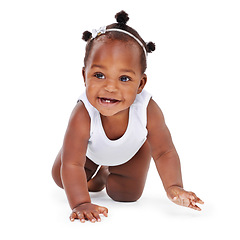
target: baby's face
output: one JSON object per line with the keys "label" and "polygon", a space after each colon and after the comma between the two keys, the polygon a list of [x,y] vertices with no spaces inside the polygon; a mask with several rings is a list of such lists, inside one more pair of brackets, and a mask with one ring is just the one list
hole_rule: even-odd
{"label": "baby's face", "polygon": [[146,82],[146,75],[141,73],[140,54],[140,49],[136,43],[123,42],[123,41],[108,39],[102,35],[101,40],[97,40],[94,44],[88,58],[86,66],[83,70],[83,74],[86,87],[86,93],[89,101],[103,116],[111,116],[123,113],[123,111],[128,109],[134,101],[137,94],[141,92]]}

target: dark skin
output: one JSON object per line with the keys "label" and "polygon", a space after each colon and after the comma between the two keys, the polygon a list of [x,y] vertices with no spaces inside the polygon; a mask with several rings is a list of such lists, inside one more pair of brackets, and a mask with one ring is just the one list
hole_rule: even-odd
{"label": "dark skin", "polygon": [[[100,214],[107,216],[109,210],[105,207],[99,206],[92,203],[89,194],[89,190],[94,191],[99,191],[106,187],[107,194],[115,201],[130,202],[138,200],[142,194],[144,187],[151,157],[153,158],[167,194],[170,200],[177,204],[197,210],[201,210],[196,203],[204,203],[193,192],[189,192],[183,189],[180,162],[178,155],[172,141],[171,136],[167,127],[161,110],[152,98],[147,106],[147,125],[148,135],[146,141],[133,158],[124,164],[117,166],[101,167],[97,175],[91,179],[98,166],[86,157],[86,153],[89,137],[90,139],[90,118],[86,109],[83,103],[79,102],[74,109],[70,118],[64,139],[63,145],[55,161],[52,172],[55,182],[65,190],[72,212],[70,216],[70,220],[78,219],[82,222],[88,220],[92,222],[101,221]],[[127,43],[119,40],[114,40],[108,39],[103,35],[95,42],[87,61],[86,65],[83,69],[83,75],[86,88],[86,93],[89,101],[100,113],[103,127],[108,138],[114,140],[119,138],[124,135],[128,124],[128,117],[129,109],[135,99],[137,94],[141,93],[147,81],[147,76],[141,71],[140,58],[141,47],[135,41]],[[118,99],[117,103],[102,102],[100,98]]]}

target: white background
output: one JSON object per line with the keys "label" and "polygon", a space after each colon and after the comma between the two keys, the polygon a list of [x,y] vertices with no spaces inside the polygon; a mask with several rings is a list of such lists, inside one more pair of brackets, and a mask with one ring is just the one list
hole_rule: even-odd
{"label": "white background", "polygon": [[[239,184],[239,157],[240,116],[239,112],[240,48],[240,13],[239,1],[206,0],[138,1],[55,1],[51,0],[31,1],[6,1],[0,1],[0,117],[1,171],[0,177],[1,185],[0,213],[1,219],[1,239],[79,239],[135,239],[147,237],[158,239],[215,239],[220,238],[239,239]],[[117,203],[108,198],[105,191],[91,195],[94,203],[108,207],[109,217],[103,218],[101,223],[89,223],[81,224],[77,221],[71,223],[68,218],[70,211],[64,191],[56,187],[51,178],[51,168],[56,155],[61,145],[70,114],[79,95],[84,89],[81,73],[83,62],[85,42],[81,40],[82,32],[115,22],[114,14],[123,9],[130,15],[129,25],[136,29],[146,41],[156,42],[156,51],[149,55],[147,74],[148,78],[146,89],[151,92],[163,111],[174,142],[181,159],[184,184],[187,190],[192,190],[206,202],[201,213],[175,205],[167,199],[153,162],[150,169],[144,193],[141,199],[135,203]]]}

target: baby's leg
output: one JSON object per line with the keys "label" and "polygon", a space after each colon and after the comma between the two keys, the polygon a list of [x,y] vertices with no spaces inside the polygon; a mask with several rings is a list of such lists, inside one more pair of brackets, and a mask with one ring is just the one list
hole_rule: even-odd
{"label": "baby's leg", "polygon": [[[61,167],[61,153],[62,149],[61,148],[56,158],[52,168],[52,176],[55,182],[59,187],[63,188],[63,184],[62,183],[60,171]],[[91,160],[86,157],[85,169],[87,180],[88,182],[91,179],[97,169],[98,165],[97,165],[91,161]]]}
{"label": "baby's leg", "polygon": [[88,190],[91,192],[98,192],[104,189],[106,185],[107,178],[109,174],[109,171],[107,166],[101,166],[97,173],[93,178],[88,181]]}
{"label": "baby's leg", "polygon": [[147,140],[141,148],[131,160],[126,163],[119,166],[109,167],[109,171],[110,173],[107,179],[106,189],[108,194],[113,200],[117,201],[126,202],[130,202],[138,200],[141,196],[144,188],[151,157],[150,148]]}

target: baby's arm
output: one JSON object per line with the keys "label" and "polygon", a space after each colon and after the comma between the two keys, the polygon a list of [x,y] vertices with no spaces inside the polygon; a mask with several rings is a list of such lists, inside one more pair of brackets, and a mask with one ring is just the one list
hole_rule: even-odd
{"label": "baby's arm", "polygon": [[100,221],[99,213],[103,213],[106,217],[107,213],[107,209],[106,208],[91,204],[91,200],[88,192],[87,181],[84,167],[86,160],[86,151],[88,142],[90,135],[90,119],[88,114],[83,104],[79,102],[73,111],[67,129],[64,140],[62,151],[62,158],[61,175],[63,184],[70,206],[73,210],[70,218],[72,221],[76,218],[79,218],[82,223],[87,219],[93,222]]}
{"label": "baby's arm", "polygon": [[197,210],[201,210],[195,203],[203,203],[194,193],[186,191],[183,188],[182,178],[181,171],[180,160],[176,150],[173,144],[171,136],[169,131],[165,123],[163,115],[161,110],[158,106],[155,101],[151,99],[148,106],[148,122],[147,126],[148,130],[148,140],[150,144],[152,156],[155,162],[157,169],[162,181],[168,197],[175,203],[180,205],[189,207]]}

